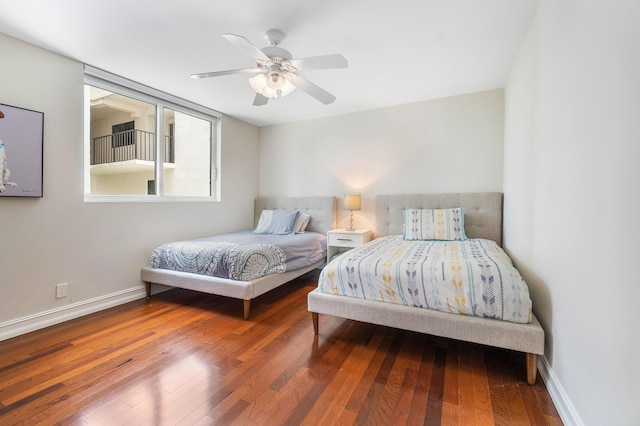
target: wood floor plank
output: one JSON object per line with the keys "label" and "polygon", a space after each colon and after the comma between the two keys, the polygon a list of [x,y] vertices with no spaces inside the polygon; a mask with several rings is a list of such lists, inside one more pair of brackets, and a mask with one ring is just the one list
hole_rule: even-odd
{"label": "wood floor plank", "polygon": [[368,365],[366,370],[355,390],[351,395],[345,408],[353,412],[359,412],[366,400],[372,385],[374,384],[377,374],[385,359],[389,348],[393,341],[393,336],[390,334],[388,329],[385,330],[385,335],[381,344]]}
{"label": "wood floor plank", "polygon": [[250,402],[240,399],[227,411],[221,417],[215,418],[211,418],[212,423],[226,424],[230,424],[234,421],[244,412],[251,406]]}
{"label": "wood floor plank", "polygon": [[415,368],[405,368],[396,403],[389,417],[389,424],[400,425],[404,425],[408,424],[408,420],[411,407],[411,403],[413,399],[413,391],[417,380],[418,372]]}
{"label": "wood floor plank", "polygon": [[259,351],[263,350],[276,339],[281,339],[284,330],[291,328],[295,324],[300,322],[303,316],[307,316],[307,312],[300,312],[297,316],[293,316],[284,322],[273,327],[268,328],[253,340],[251,345],[242,353],[235,357],[241,361],[246,361],[250,359]]}
{"label": "wood floor plank", "polygon": [[458,397],[459,413],[459,417],[460,425],[468,426],[476,424],[476,412],[474,388],[474,381],[473,377],[474,373],[472,364],[471,345],[459,344],[459,362],[458,377],[459,383],[458,387],[459,391]]}
{"label": "wood floor plank", "polygon": [[459,420],[459,407],[456,405],[447,402],[443,402],[442,413],[442,420],[441,425],[446,426],[455,426],[462,425]]}
{"label": "wood floor plank", "polygon": [[528,425],[530,424],[525,407],[521,398],[517,382],[514,378],[516,374],[513,366],[508,355],[507,351],[493,350],[489,358],[495,367],[499,369],[502,377],[502,384],[505,397],[508,407],[511,424],[518,425]]}
{"label": "wood floor plank", "polygon": [[[458,388],[459,384],[458,375],[458,361],[459,357],[458,350],[458,341],[445,341],[447,357],[446,358],[445,373],[443,395],[443,402],[457,407],[458,405]],[[438,341],[438,343],[442,343],[443,338]]]}
{"label": "wood floor plank", "polygon": [[414,334],[408,334],[403,342],[403,346],[399,352],[397,359],[394,365],[394,370],[398,376],[389,382],[388,386],[396,387],[399,381],[399,387],[395,393],[397,394],[395,405],[389,417],[389,424],[400,425],[407,424],[414,390],[420,366],[420,361],[424,346],[421,342],[423,336],[418,337]]}
{"label": "wood floor plank", "polygon": [[[554,423],[561,418],[560,417],[558,412],[549,394],[546,389],[547,388],[535,386],[534,388],[535,394],[540,403],[545,414]],[[538,380],[541,381],[541,380],[538,376]]]}
{"label": "wood floor plank", "polygon": [[[359,384],[360,379],[366,371],[383,339],[381,335],[376,335],[371,338],[366,346],[355,346],[350,354],[350,357],[346,359],[332,379],[325,388],[323,393],[319,399],[323,402],[312,407],[302,424],[311,426],[314,425],[329,425],[338,424],[338,419],[341,413],[346,411],[346,406],[350,398]],[[358,413],[353,411],[354,418]]]}
{"label": "wood floor plank", "polygon": [[242,319],[242,302],[234,299],[176,289],[41,330],[0,343],[0,424],[102,425],[106,424],[171,425],[246,424],[264,425],[439,424],[447,425],[500,424],[562,424],[541,378],[534,386],[527,385],[523,354],[322,315],[319,319],[320,335],[314,335],[305,297],[317,285],[317,270],[255,300],[248,322]]}
{"label": "wood floor plank", "polygon": [[487,374],[489,389],[489,393],[494,420],[496,425],[506,426],[514,424],[509,407],[509,402],[505,391],[504,380],[504,371],[500,366],[508,360],[500,356],[501,351],[495,351],[485,348],[485,363]]}
{"label": "wood floor plank", "polygon": [[[69,396],[62,394],[61,398],[67,398],[73,403],[66,406],[61,406],[54,410],[53,415],[46,409],[33,416],[33,420],[44,419],[57,419],[63,416],[70,416],[74,405],[85,407],[101,406],[109,395],[117,394],[132,381],[151,374],[147,372],[145,362],[133,362],[122,364],[124,368],[105,368],[106,364],[88,372],[88,375],[80,374],[67,380]],[[163,369],[177,358],[189,353],[177,351],[171,354],[166,353],[152,360],[151,368],[158,368]],[[160,391],[155,385],[151,394],[156,397]],[[195,349],[187,348],[190,353]],[[119,358],[113,361],[117,365]],[[43,405],[49,401],[42,401]],[[137,353],[132,355],[136,357]]]}
{"label": "wood floor plank", "polygon": [[275,424],[285,424],[300,425],[326,386],[315,381],[313,376],[307,368],[301,368],[288,384],[266,405],[270,407],[268,411],[258,417],[260,419],[267,419]]}
{"label": "wood floor plank", "polygon": [[442,425],[459,425],[459,414],[460,410],[459,405],[459,346],[457,341],[443,339],[439,339],[439,343],[445,345],[447,352],[445,371],[443,395],[443,404]]}
{"label": "wood floor plank", "polygon": [[489,426],[495,423],[490,399],[488,381],[486,368],[484,360],[484,353],[482,349],[479,345],[471,345],[472,360],[474,401],[476,416],[476,424]]}
{"label": "wood floor plank", "polygon": [[[252,359],[243,363],[237,370],[244,373],[234,375],[231,381],[227,381],[225,376],[221,384],[223,385],[220,391],[216,393],[217,397],[215,399],[221,402],[234,392],[249,401],[253,401],[259,393],[265,390],[260,387],[254,386],[253,382],[267,383],[271,383],[279,377],[287,367],[289,360],[293,360],[311,351],[311,343],[304,345],[298,344],[294,341],[280,341],[279,349],[273,349],[274,354],[278,354],[282,357],[267,357],[267,352],[260,351],[254,354]],[[214,407],[209,415],[216,418],[217,405],[213,403]],[[313,340],[312,333],[306,334],[309,342]]]}
{"label": "wood floor plank", "polygon": [[396,402],[397,398],[397,393],[400,387],[400,381],[395,386],[392,381],[392,370],[398,355],[404,337],[404,333],[394,333],[392,342],[369,390],[365,401],[360,410],[356,419],[356,423],[361,424],[387,424]]}
{"label": "wood floor plank", "polygon": [[444,377],[446,361],[446,351],[441,348],[437,348],[436,350],[429,389],[428,400],[424,423],[430,425],[440,425],[442,421],[444,384]]}
{"label": "wood floor plank", "polygon": [[422,354],[421,362],[411,404],[408,420],[409,425],[410,424],[424,423],[428,401],[429,390],[433,368],[435,353],[435,346],[430,345],[426,345]]}
{"label": "wood floor plank", "polygon": [[[182,356],[185,352],[194,350],[192,345],[185,345],[184,342],[188,342],[188,337],[185,333],[168,328],[166,334],[156,333],[156,343],[166,344],[170,347],[161,352],[154,350],[154,345],[141,345],[136,342],[131,351],[125,354],[114,353],[114,358],[110,358],[87,372],[83,367],[79,368],[75,371],[76,375],[67,379],[65,383],[73,393],[70,397],[76,404],[80,403],[90,406],[95,400],[99,401],[102,396],[121,388],[122,384],[148,373],[147,367],[160,369],[178,357]],[[55,410],[55,416],[61,416],[65,414],[65,407]],[[50,417],[46,410],[37,416]],[[105,348],[101,348],[101,354],[104,349],[108,354],[109,345]],[[46,404],[50,401],[42,400],[41,404]],[[126,366],[126,369],[116,368],[119,366]],[[130,359],[134,362],[126,362]],[[108,356],[103,354],[103,358]]]}
{"label": "wood floor plank", "polygon": [[526,409],[530,424],[534,426],[541,426],[547,424],[546,418],[541,406],[535,395],[535,392],[529,384],[526,381],[518,383],[518,388]]}

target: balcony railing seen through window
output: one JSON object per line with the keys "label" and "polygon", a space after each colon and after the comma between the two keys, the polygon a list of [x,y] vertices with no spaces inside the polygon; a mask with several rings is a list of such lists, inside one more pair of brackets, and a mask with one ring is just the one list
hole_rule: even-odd
{"label": "balcony railing seen through window", "polygon": [[[155,134],[150,132],[134,129],[98,137],[91,139],[91,165],[111,163],[133,160],[155,161]],[[174,138],[171,136],[165,136],[163,145],[164,153],[164,162],[169,163],[174,163],[175,150],[174,147]]]}

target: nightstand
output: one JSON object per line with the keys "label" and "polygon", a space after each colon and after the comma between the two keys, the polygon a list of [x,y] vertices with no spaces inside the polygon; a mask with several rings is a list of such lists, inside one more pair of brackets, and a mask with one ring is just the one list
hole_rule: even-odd
{"label": "nightstand", "polygon": [[345,229],[336,229],[327,232],[327,262],[329,262],[334,255],[348,250],[352,248],[361,246],[370,241],[371,241],[371,230],[357,229],[353,231],[349,231]]}

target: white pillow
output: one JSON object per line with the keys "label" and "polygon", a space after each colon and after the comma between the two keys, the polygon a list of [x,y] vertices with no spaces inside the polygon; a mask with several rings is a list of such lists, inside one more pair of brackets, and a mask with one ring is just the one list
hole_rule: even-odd
{"label": "white pillow", "polygon": [[296,227],[295,225],[296,231],[294,232],[299,233],[304,233],[306,228],[307,227],[310,220],[310,215],[304,213],[300,213],[296,222]]}
{"label": "white pillow", "polygon": [[277,234],[282,235],[287,234],[291,234],[295,232],[295,226],[299,211],[295,210],[263,210],[261,213],[258,224],[252,233],[261,234]]}

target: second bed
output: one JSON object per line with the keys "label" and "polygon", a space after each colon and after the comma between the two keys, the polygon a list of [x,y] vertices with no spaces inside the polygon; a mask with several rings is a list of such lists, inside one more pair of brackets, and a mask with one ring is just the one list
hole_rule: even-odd
{"label": "second bed", "polygon": [[[251,230],[201,238],[195,240],[170,242],[155,249],[148,264],[141,269],[141,277],[147,287],[147,297],[151,297],[151,284],[159,284],[240,299],[244,305],[243,317],[246,321],[250,315],[251,300],[323,265],[326,259],[326,232],[335,227],[336,201],[334,196],[318,197],[268,197],[255,199],[254,215],[256,227],[260,226],[260,220],[263,211],[285,210],[298,212],[310,216],[304,233],[281,235],[257,235]],[[216,242],[224,245],[212,254],[203,254],[197,249],[198,245],[205,246]],[[220,267],[212,258],[226,256],[224,266]],[[293,244],[307,241],[302,250]],[[171,257],[161,257],[163,251],[172,252]],[[282,258],[287,250],[289,262]]]}

